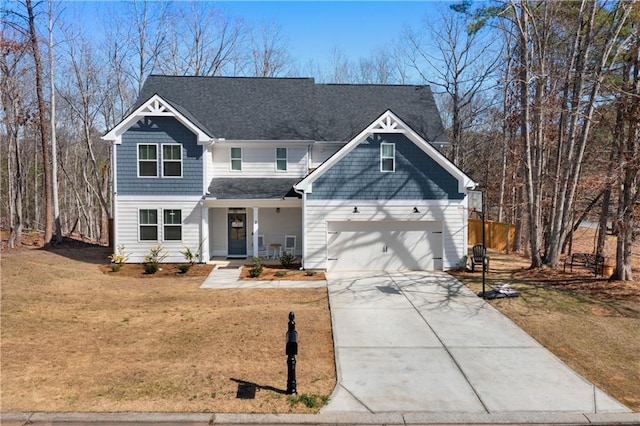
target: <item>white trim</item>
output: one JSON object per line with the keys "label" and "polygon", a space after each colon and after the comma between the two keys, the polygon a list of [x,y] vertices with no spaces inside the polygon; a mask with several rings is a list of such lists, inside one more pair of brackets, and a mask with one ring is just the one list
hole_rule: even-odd
{"label": "white trim", "polygon": [[435,161],[458,180],[458,191],[465,194],[466,189],[475,187],[478,184],[475,182],[412,129],[391,111],[387,110],[371,124],[340,149],[336,153],[294,186],[295,189],[307,192],[311,192],[312,184],[316,180],[343,158],[359,144],[365,140],[370,136],[377,133],[402,133],[411,141],[419,147]]}
{"label": "white trim", "polygon": [[380,207],[389,206],[418,206],[416,207],[425,206],[442,207],[459,205],[464,207],[465,203],[465,198],[452,200],[448,199],[426,200],[310,200],[306,200],[306,206],[311,207],[327,206],[328,207],[340,207],[349,206],[352,208],[355,206],[359,207],[364,206]]}
{"label": "white trim", "polygon": [[[243,149],[242,147],[232,146],[233,147],[229,147],[229,171],[232,172],[242,172],[243,166]],[[235,160],[239,160],[240,162],[240,169],[234,169],[233,166],[233,161]],[[240,157],[233,157],[232,154],[234,149],[239,149],[240,151]]]}
{"label": "white trim", "polygon": [[157,94],[155,94],[141,105],[107,133],[100,138],[120,145],[122,141],[121,137],[126,131],[141,119],[150,116],[165,116],[174,117],[196,135],[198,144],[212,143],[215,139],[207,134],[199,128],[165,100]]}
{"label": "white trim", "polygon": [[[137,178],[147,179],[148,178],[159,178],[160,176],[158,169],[158,167],[160,160],[160,156],[158,150],[159,148],[157,143],[136,143],[136,160],[137,174]],[[140,173],[140,161],[151,162],[151,160],[146,159],[141,161],[139,153],[140,153],[139,148],[142,146],[151,146],[155,147],[156,151],[156,157],[155,161],[156,165],[156,176],[142,176]]]}
{"label": "white trim", "polygon": [[[184,167],[183,160],[183,150],[184,146],[180,143],[172,142],[165,143],[160,143],[160,159],[161,167],[160,165],[161,173],[161,178],[165,178],[169,179],[176,178],[183,178],[183,171]],[[164,165],[165,161],[174,162],[179,162],[173,159],[169,160],[165,160],[164,155],[164,146],[179,146],[180,157],[179,161],[180,165],[180,176],[165,176],[164,171]]]}
{"label": "white trim", "polygon": [[204,197],[197,195],[186,196],[174,195],[147,195],[142,194],[138,195],[118,195],[117,198],[122,201],[134,201],[157,202],[192,202],[196,203],[200,201]]}
{"label": "white trim", "polygon": [[[158,208],[137,208],[137,237],[138,243],[157,242],[159,243],[163,240],[161,240],[158,210]],[[141,210],[150,211],[156,210],[156,224],[155,222],[156,229],[156,239],[142,240],[141,237],[140,227],[144,225],[145,226],[152,226],[155,224],[142,224],[140,220],[140,214]]]}
{"label": "white trim", "polygon": [[[274,147],[275,155],[274,169],[276,173],[286,173],[288,170],[288,148],[286,147]],[[284,170],[278,169],[278,161],[282,161],[283,159],[285,162],[285,166]],[[285,151],[285,155],[284,159],[279,157],[278,156],[278,150],[280,149],[284,149]]]}
{"label": "white trim", "polygon": [[[160,209],[162,213],[161,216],[162,242],[170,242],[183,241],[183,218],[182,209],[171,208],[167,208],[161,207]],[[180,239],[172,239],[170,240],[166,238],[166,231],[165,226],[179,226],[176,224],[166,224],[164,216],[165,211],[170,211],[168,210],[175,211],[180,211]]]}
{"label": "white trim", "polygon": [[[395,143],[384,142],[380,142],[380,171],[384,173],[395,172],[396,158],[396,150]],[[393,153],[391,157],[384,156],[384,149],[382,149],[386,146],[392,146],[393,148]],[[393,160],[392,161],[392,169],[390,170],[385,170],[383,166],[383,161],[389,159]]]}

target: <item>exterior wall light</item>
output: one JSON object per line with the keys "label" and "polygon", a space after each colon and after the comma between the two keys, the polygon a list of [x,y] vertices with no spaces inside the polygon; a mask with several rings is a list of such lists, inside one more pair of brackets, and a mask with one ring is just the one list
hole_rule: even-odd
{"label": "exterior wall light", "polygon": [[420,213],[420,212],[417,207],[414,207],[413,209],[413,213]]}
{"label": "exterior wall light", "polygon": [[357,207],[354,207],[353,212],[354,213],[360,213]]}

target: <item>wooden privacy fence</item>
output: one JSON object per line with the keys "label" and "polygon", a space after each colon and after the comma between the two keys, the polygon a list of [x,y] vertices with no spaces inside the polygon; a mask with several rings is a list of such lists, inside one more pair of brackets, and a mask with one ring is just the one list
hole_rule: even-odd
{"label": "wooden privacy fence", "polygon": [[[485,221],[485,239],[487,248],[495,249],[503,251],[513,251],[514,245],[515,225],[492,221]],[[469,246],[482,243],[482,220],[478,219],[468,219],[468,242]]]}

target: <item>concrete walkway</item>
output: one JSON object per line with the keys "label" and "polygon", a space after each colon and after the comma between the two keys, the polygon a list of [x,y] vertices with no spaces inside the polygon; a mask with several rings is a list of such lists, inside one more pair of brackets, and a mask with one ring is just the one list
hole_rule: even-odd
{"label": "concrete walkway", "polygon": [[387,412],[495,414],[522,413],[623,413],[631,411],[581,377],[503,315],[447,274],[435,272],[407,272],[403,273],[353,274],[328,274],[328,283],[339,383],[323,413],[342,412],[383,413]]}

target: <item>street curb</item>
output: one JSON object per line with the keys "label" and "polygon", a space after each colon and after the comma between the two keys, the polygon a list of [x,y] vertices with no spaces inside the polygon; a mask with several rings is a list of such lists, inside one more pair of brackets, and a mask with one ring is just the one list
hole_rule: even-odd
{"label": "street curb", "polygon": [[102,413],[78,413],[24,412],[0,413],[0,424],[8,426],[21,425],[65,425],[98,424],[102,426],[133,425],[183,425],[187,426],[208,425],[270,425],[349,425],[473,425],[541,425],[640,425],[640,413],[595,413],[531,412],[495,413],[431,413],[427,412],[395,413],[360,413],[350,412],[310,414],[272,414],[190,413],[136,412]]}

